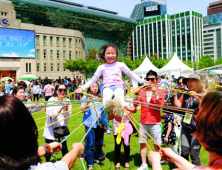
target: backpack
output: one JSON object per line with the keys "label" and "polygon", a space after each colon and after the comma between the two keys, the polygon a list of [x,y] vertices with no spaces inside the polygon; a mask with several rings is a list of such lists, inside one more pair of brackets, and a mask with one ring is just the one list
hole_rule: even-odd
{"label": "backpack", "polygon": [[5,92],[6,91],[5,86],[4,84],[1,84],[0,90],[1,92]]}

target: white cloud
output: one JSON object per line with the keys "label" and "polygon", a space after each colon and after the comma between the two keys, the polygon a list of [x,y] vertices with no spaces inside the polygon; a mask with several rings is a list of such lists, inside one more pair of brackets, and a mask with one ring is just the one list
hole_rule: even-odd
{"label": "white cloud", "polygon": [[28,54],[28,57],[33,57],[34,59],[35,55],[31,54]]}
{"label": "white cloud", "polygon": [[28,50],[31,52],[29,53],[31,53],[35,52],[35,49]]}
{"label": "white cloud", "polygon": [[18,57],[18,55],[17,54],[13,52],[12,54],[3,54],[3,57]]}

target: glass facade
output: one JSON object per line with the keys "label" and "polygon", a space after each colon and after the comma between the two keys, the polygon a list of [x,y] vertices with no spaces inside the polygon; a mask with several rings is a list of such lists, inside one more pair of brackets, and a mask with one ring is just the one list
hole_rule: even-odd
{"label": "glass facade", "polygon": [[[155,54],[161,59],[167,59],[173,56],[175,52],[181,60],[191,60],[192,52],[199,57],[198,58],[202,56],[202,48],[203,50],[202,43],[202,15],[192,11],[188,11],[183,13],[172,15],[164,15],[147,19],[137,22],[137,26],[133,33],[133,57],[136,58],[140,57],[144,55],[148,56],[152,56]],[[221,40],[221,38],[218,38],[218,41]]]}

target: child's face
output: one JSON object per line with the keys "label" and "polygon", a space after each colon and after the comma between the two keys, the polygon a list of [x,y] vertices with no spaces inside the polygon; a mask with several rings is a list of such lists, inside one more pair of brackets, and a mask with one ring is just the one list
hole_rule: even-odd
{"label": "child's face", "polygon": [[116,62],[117,54],[116,53],[116,49],[112,47],[108,47],[105,52],[105,56],[104,57],[107,63],[108,64],[112,64]]}

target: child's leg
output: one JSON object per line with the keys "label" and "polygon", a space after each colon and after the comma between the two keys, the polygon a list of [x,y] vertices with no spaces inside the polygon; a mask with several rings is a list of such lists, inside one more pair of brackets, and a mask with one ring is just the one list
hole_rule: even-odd
{"label": "child's leg", "polygon": [[114,118],[113,115],[114,104],[112,99],[113,95],[113,90],[109,88],[104,88],[102,94],[103,92],[103,103],[105,107],[107,114],[107,115],[109,119],[113,119]]}
{"label": "child's leg", "polygon": [[123,107],[124,107],[125,103],[124,96],[124,89],[122,88],[116,88],[114,91],[114,96],[119,98]]}
{"label": "child's leg", "polygon": [[107,99],[112,99],[114,93],[112,89],[108,88],[104,88],[102,92],[103,96],[103,104],[105,105]]}

